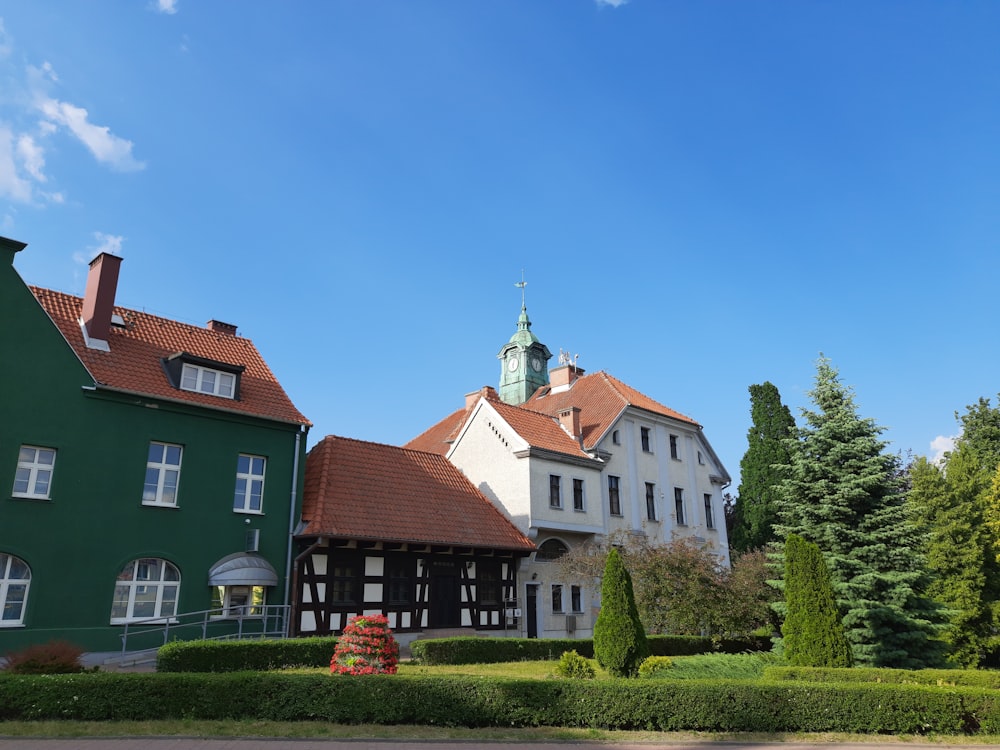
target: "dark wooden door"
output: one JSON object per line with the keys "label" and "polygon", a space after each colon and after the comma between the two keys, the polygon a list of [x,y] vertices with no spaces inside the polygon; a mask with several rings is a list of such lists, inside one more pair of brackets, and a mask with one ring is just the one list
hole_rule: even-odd
{"label": "dark wooden door", "polygon": [[436,567],[431,571],[429,586],[429,628],[446,628],[461,627],[460,579],[454,568],[444,566]]}
{"label": "dark wooden door", "polygon": [[525,613],[528,638],[538,638],[537,617],[537,594],[538,586],[530,584],[526,586],[526,602]]}

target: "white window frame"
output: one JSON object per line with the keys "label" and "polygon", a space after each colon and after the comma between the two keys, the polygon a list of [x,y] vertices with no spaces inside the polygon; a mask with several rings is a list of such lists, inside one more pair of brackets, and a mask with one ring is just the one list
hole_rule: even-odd
{"label": "white window frame", "polygon": [[[608,483],[609,515],[615,517],[623,517],[624,514],[622,505],[621,494],[621,477],[614,475],[608,475]],[[617,504],[617,511],[614,509]]]}
{"label": "white window frame", "polygon": [[[581,512],[586,512],[586,483],[584,479],[580,478],[572,478],[573,488],[573,504],[574,511]],[[579,485],[580,492],[580,503],[578,508],[576,501],[576,490]]]}
{"label": "white window frame", "polygon": [[674,493],[675,521],[678,526],[686,526],[686,512],[683,488],[674,487]]}
{"label": "white window frame", "polygon": [[[178,507],[177,498],[179,490],[179,480],[183,456],[183,446],[156,441],[151,441],[149,445],[150,453],[155,446],[161,448],[161,459],[156,461],[147,453],[146,476],[143,490],[142,505],[165,507]],[[168,479],[173,475],[172,500],[166,500],[168,485]],[[169,461],[169,451],[173,447],[178,451],[176,464]],[[156,472],[155,490],[153,494],[149,495],[149,488],[155,485],[150,480],[150,472]]]}
{"label": "white window frame", "polygon": [[574,614],[579,614],[583,613],[583,588],[579,585],[570,585],[570,611]]}
{"label": "white window frame", "polygon": [[212,598],[212,610],[211,619],[237,619],[262,618],[266,610],[266,587],[262,585],[226,585],[213,587]]}
{"label": "white window frame", "polygon": [[561,475],[549,474],[549,508],[563,510],[562,487]]}
{"label": "white window frame", "polygon": [[[240,513],[263,514],[263,502],[267,457],[241,453],[238,457],[233,510]],[[245,458],[247,462],[247,471],[241,471],[241,464]],[[260,473],[254,472],[258,461],[259,462]],[[257,499],[257,507],[253,508],[253,502],[255,495]]]}
{"label": "white window frame", "polygon": [[706,528],[710,530],[715,530],[715,517],[713,505],[713,496],[708,493],[704,493],[704,502],[706,518]]}
{"label": "white window frame", "polygon": [[[115,624],[123,624],[128,622],[145,621],[175,622],[181,586],[181,577],[178,568],[163,558],[139,558],[131,561],[123,567],[116,581],[110,623]],[[135,611],[137,597],[145,597],[141,604],[150,602],[150,594],[152,594],[153,614],[149,615],[136,616]],[[159,577],[155,579],[144,577],[140,578],[142,567],[154,562],[159,565]],[[116,610],[123,602],[125,606],[124,614],[116,614]]]}
{"label": "white window frame", "polygon": [[208,394],[230,399],[235,398],[236,382],[236,375],[219,370],[188,363],[183,363],[180,380],[180,389],[187,391]]}
{"label": "white window frame", "polygon": [[[18,498],[37,499],[46,500],[50,498],[51,487],[57,450],[53,449],[30,445],[20,446],[12,496]],[[42,458],[50,456],[51,460],[47,464]],[[23,483],[24,489],[18,490],[19,483]]]}
{"label": "white window frame", "polygon": [[651,428],[647,426],[640,426],[640,446],[642,451],[646,453],[654,453],[653,446],[653,433]]}
{"label": "white window frame", "polygon": [[[0,628],[9,627],[22,627],[30,591],[31,571],[26,561],[13,555],[0,552]],[[23,566],[26,575],[22,577],[12,577],[12,571],[15,565]],[[16,592],[22,592],[19,603],[11,600],[12,588]],[[19,605],[15,617],[8,617],[9,612],[15,604]]]}
{"label": "white window frame", "polygon": [[648,521],[659,521],[656,506],[656,487],[655,483],[649,482],[645,482],[645,493],[646,515]]}
{"label": "white window frame", "polygon": [[677,460],[681,460],[680,452],[679,439],[679,435],[670,434],[669,436],[670,454],[672,459]]}
{"label": "white window frame", "polygon": [[561,584],[552,584],[550,589],[551,593],[552,613],[555,614],[565,614],[564,597],[564,586]]}

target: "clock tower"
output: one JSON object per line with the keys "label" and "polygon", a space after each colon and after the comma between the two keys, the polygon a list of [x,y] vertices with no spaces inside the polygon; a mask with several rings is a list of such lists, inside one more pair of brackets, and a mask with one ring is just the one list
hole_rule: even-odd
{"label": "clock tower", "polygon": [[[517,325],[517,330],[497,355],[501,362],[499,397],[503,402],[513,405],[519,405],[527,401],[538,388],[549,383],[547,364],[552,355],[546,346],[540,342],[530,330],[531,326],[522,295],[522,306]],[[524,282],[521,282],[522,293]]]}

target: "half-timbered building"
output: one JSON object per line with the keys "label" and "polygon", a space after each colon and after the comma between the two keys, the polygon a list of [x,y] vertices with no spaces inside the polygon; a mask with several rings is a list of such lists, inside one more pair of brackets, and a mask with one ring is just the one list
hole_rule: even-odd
{"label": "half-timbered building", "polygon": [[469,480],[443,456],[386,445],[330,436],[319,442],[307,456],[302,519],[296,538],[294,631],[300,635],[339,633],[352,615],[382,613],[404,643],[420,631],[461,628],[498,634],[513,630],[519,561],[534,551],[534,544],[511,524]]}

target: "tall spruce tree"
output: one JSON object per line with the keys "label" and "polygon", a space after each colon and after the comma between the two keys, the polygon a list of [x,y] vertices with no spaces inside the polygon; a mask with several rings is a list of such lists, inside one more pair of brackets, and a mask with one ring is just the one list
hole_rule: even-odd
{"label": "tall spruce tree", "polygon": [[950,647],[949,658],[959,666],[977,667],[991,646],[1000,622],[1000,569],[996,521],[998,506],[994,480],[1000,460],[1000,410],[991,408],[987,399],[981,399],[961,417],[962,434],[940,467],[921,457],[911,466],[909,504],[913,517],[926,536],[925,555],[934,578],[927,593],[947,608],[951,626],[944,636]]}
{"label": "tall spruce tree", "polygon": [[829,570],[855,665],[915,668],[940,665],[943,660],[944,644],[937,638],[944,620],[939,606],[924,595],[929,581],[921,551],[921,540],[908,515],[899,458],[886,452],[886,443],[879,438],[882,430],[872,419],[858,416],[852,390],[841,384],[838,373],[825,357],[817,363],[816,386],[809,394],[817,410],[802,409],[804,424],[797,431],[798,439],[789,441],[793,459],[781,487],[782,503],[775,531],[780,538],[795,533],[819,546]]}
{"label": "tall spruce tree", "polygon": [[794,438],[796,425],[791,413],[781,401],[778,389],[770,382],[749,386],[752,424],[748,432],[748,448],[740,463],[741,481],[738,490],[738,498],[733,511],[733,527],[729,545],[738,553],[763,548],[776,539],[772,526],[777,520],[782,469],[790,463],[789,438]]}
{"label": "tall spruce tree", "polygon": [[830,575],[818,546],[792,533],[785,542],[785,598],[787,614],[782,629],[785,657],[792,666],[847,667],[851,666],[851,650],[846,639],[831,584]]}

